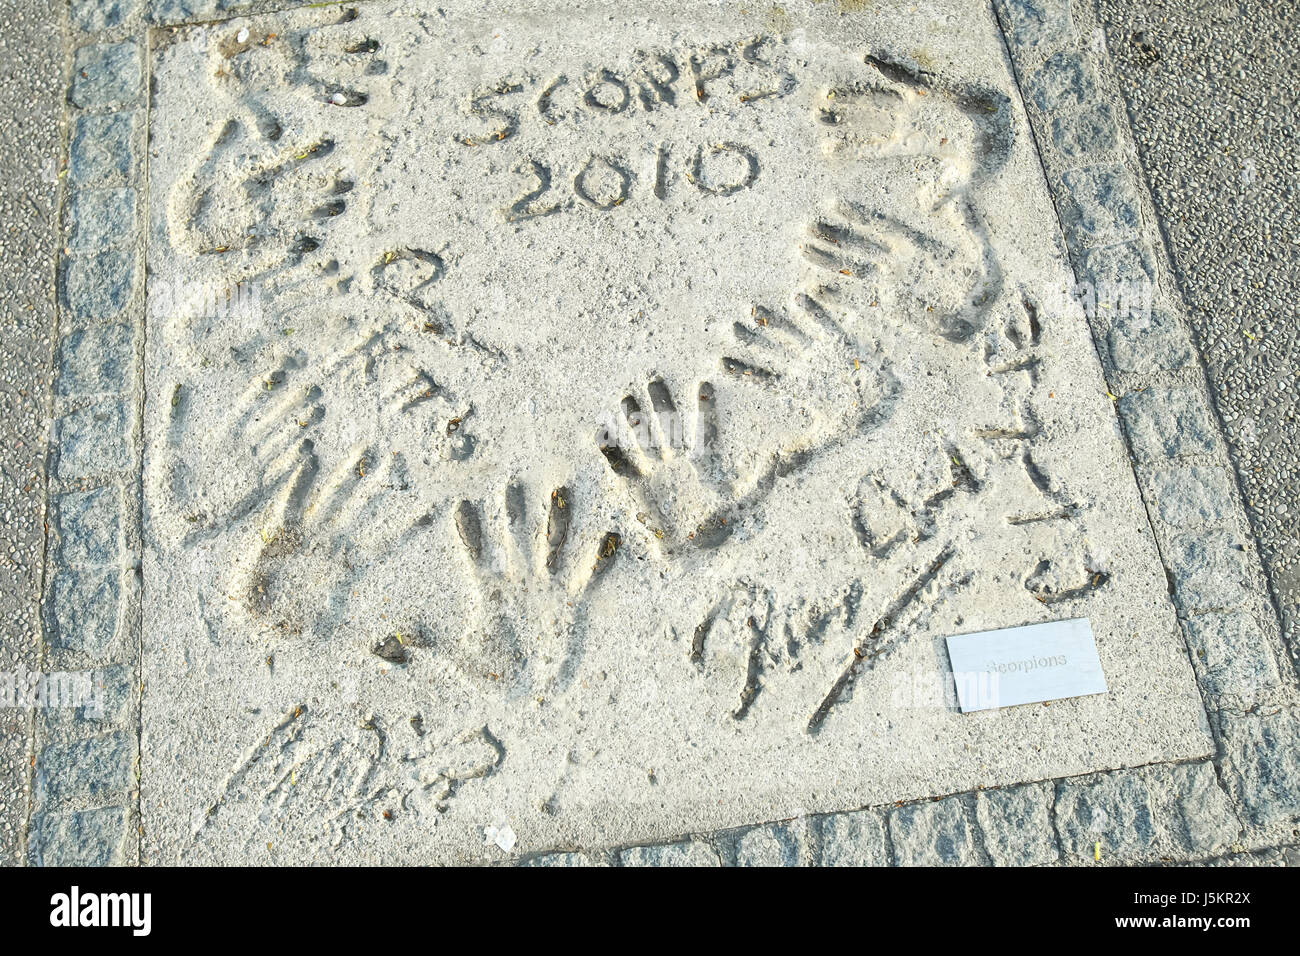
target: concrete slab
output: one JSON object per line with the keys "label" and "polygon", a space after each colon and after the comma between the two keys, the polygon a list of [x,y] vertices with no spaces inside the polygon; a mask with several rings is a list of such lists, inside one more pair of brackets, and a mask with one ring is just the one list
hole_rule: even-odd
{"label": "concrete slab", "polygon": [[[148,335],[145,349],[142,807],[146,861],[445,861],[673,838],[686,832],[1208,754],[1213,748],[1166,582],[1084,316],[1064,292],[1070,281],[1057,221],[995,22],[985,4],[953,0],[914,10],[795,4],[763,11],[711,4],[590,4],[526,13],[504,4],[334,6],[155,33],[150,111]],[[1110,691],[1102,696],[962,716],[946,694],[944,635],[1073,617],[1090,618]]]}

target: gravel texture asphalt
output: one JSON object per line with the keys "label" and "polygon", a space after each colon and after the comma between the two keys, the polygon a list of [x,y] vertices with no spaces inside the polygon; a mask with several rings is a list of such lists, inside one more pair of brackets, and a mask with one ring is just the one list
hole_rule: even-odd
{"label": "gravel texture asphalt", "polygon": [[1300,638],[1300,366],[1300,141],[1296,99],[1300,84],[1300,40],[1296,5],[1258,0],[1239,2],[1179,0],[1100,0],[1099,11],[1157,211],[1228,440],[1250,517],[1282,616],[1293,658]]}
{"label": "gravel texture asphalt", "polygon": [[[0,609],[0,673],[37,666],[38,618],[44,547],[44,472],[55,313],[54,292],[55,214],[59,182],[58,165],[63,110],[60,92],[64,53],[62,4],[54,0],[4,0],[0,22],[0,217]],[[16,863],[27,808],[26,767],[30,757],[30,713],[0,708],[0,864]]]}

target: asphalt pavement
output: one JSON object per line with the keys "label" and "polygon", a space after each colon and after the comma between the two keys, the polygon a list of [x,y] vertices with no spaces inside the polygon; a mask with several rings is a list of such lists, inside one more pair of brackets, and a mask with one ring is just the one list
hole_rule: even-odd
{"label": "asphalt pavement", "polygon": [[1285,1],[1199,2],[1184,0],[1100,0],[1099,10],[1143,165],[1228,442],[1250,518],[1284,624],[1293,661],[1300,638],[1300,250],[1300,121],[1296,107],[1300,84],[1300,6]]}
{"label": "asphalt pavement", "polygon": [[[64,58],[63,5],[55,0],[4,0],[0,8],[0,358],[0,675],[37,667],[38,613],[44,550],[44,475],[55,317],[54,272],[60,143],[63,113],[61,90]],[[26,813],[31,716],[27,711],[0,708],[0,865],[17,862]]]}

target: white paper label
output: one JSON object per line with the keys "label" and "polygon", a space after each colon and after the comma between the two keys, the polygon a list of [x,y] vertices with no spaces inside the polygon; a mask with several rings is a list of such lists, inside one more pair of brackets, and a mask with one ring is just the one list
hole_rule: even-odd
{"label": "white paper label", "polygon": [[1107,689],[1090,623],[1086,617],[952,636],[946,639],[961,712],[970,712],[1093,694],[1105,693]]}

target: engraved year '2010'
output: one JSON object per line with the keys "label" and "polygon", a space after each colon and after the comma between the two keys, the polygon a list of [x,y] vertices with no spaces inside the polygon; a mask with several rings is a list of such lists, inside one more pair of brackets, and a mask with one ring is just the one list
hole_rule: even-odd
{"label": "engraved year '2010'", "polygon": [[[686,110],[747,109],[768,100],[787,96],[798,85],[795,75],[771,62],[776,41],[762,37],[700,49],[664,52],[635,51],[625,67],[588,69],[577,75],[557,73],[548,78],[508,76],[470,95],[464,109],[465,121],[452,137],[461,147],[476,148],[514,141],[532,128],[544,135],[582,124],[598,133],[600,120],[652,113],[685,115]],[[543,147],[512,168],[517,180],[513,197],[501,211],[508,222],[525,221],[581,207],[608,212],[639,198],[665,201],[679,187],[696,196],[725,196],[750,188],[760,176],[759,156],[751,145],[730,139],[702,141],[698,133],[680,140],[643,143],[638,162],[612,146],[560,160]]]}

